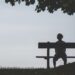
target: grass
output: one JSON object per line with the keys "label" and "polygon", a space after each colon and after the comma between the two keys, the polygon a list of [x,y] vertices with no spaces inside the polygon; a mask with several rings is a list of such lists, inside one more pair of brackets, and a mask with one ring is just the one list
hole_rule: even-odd
{"label": "grass", "polygon": [[44,68],[36,69],[28,69],[14,68],[1,68],[0,71],[0,75],[75,75],[75,63],[70,63],[72,64],[66,64],[68,65],[58,67],[54,69],[42,69]]}

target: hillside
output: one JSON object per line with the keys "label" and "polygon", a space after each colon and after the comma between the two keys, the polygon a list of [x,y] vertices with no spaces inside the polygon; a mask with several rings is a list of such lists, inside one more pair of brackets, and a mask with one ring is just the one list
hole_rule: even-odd
{"label": "hillside", "polygon": [[54,69],[48,69],[50,70],[44,69],[25,69],[11,68],[1,68],[0,71],[0,75],[75,75],[75,63],[70,63],[72,64],[66,64],[68,65],[58,67]]}

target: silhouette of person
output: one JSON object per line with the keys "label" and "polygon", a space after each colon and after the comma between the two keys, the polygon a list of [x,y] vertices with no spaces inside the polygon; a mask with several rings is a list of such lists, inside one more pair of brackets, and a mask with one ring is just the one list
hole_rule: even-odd
{"label": "silhouette of person", "polygon": [[66,52],[66,48],[64,46],[65,42],[63,41],[62,40],[63,36],[60,32],[57,36],[58,41],[56,43],[55,51],[55,55],[53,59],[53,63],[55,68],[56,66],[56,61],[60,58],[62,58],[64,62],[64,66],[67,62],[67,58],[65,57],[67,57]]}

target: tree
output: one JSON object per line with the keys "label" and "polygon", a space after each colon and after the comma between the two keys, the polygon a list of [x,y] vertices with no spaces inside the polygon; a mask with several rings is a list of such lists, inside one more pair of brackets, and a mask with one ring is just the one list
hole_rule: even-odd
{"label": "tree", "polygon": [[[47,10],[48,12],[53,13],[53,12],[59,10],[57,9],[61,9],[63,12],[68,14],[71,15],[75,13],[75,0],[36,0],[37,2],[37,4],[35,9],[39,14],[39,12]],[[20,5],[21,2],[25,2],[26,6],[32,5],[35,4],[35,0],[5,0],[6,3],[10,2],[10,3],[13,7],[17,1]]]}

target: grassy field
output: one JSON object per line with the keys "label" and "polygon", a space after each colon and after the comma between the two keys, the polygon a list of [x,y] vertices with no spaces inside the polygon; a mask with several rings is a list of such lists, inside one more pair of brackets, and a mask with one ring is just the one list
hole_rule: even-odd
{"label": "grassy field", "polygon": [[49,70],[45,69],[27,69],[13,68],[1,68],[0,71],[0,75],[75,75],[75,63],[71,63],[73,64],[66,64],[68,65],[58,67],[54,69],[47,69]]}

